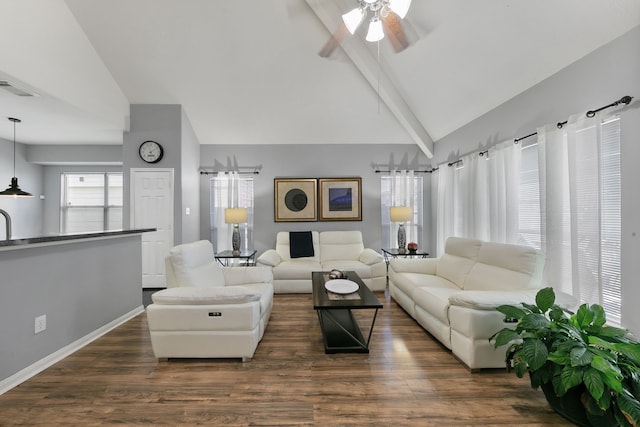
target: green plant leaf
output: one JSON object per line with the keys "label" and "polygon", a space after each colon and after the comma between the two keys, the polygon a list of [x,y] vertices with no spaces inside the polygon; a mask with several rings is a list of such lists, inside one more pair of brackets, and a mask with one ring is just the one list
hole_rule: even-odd
{"label": "green plant leaf", "polygon": [[537,339],[525,339],[523,342],[523,346],[522,351],[526,361],[529,366],[529,369],[534,371],[537,370],[543,366],[547,359],[548,351],[545,345],[541,340]]}
{"label": "green plant leaf", "polygon": [[540,310],[540,311],[544,313],[552,307],[555,301],[555,294],[553,288],[549,287],[538,290],[536,296],[536,304]]}
{"label": "green plant leaf", "polygon": [[494,345],[494,349],[499,347],[507,344],[512,341],[520,339],[520,335],[513,330],[506,328],[500,331],[490,338],[490,341],[493,341]]}
{"label": "green plant leaf", "polygon": [[572,349],[576,347],[580,347],[584,348],[584,343],[577,341],[569,340],[562,341],[558,339],[554,343],[554,348],[556,352],[560,352],[569,355]]}
{"label": "green plant leaf", "polygon": [[605,384],[614,391],[618,393],[622,392],[622,382],[623,377],[619,368],[611,363],[600,355],[594,355],[591,363],[591,367],[597,370],[602,373],[602,378]]}
{"label": "green plant leaf", "polygon": [[636,371],[630,372],[629,375],[630,387],[630,391],[634,396],[636,399],[640,400],[640,371],[637,371],[638,367],[635,367]]}
{"label": "green plant leaf", "polygon": [[582,304],[576,313],[573,317],[575,324],[579,329],[583,329],[589,325],[590,325],[594,318],[594,312],[590,308],[589,304]]}
{"label": "green plant leaf", "polygon": [[602,396],[604,392],[604,382],[602,376],[600,372],[592,368],[585,369],[583,376],[583,380],[588,392],[595,400],[599,400]]}
{"label": "green plant leaf", "polygon": [[591,332],[601,337],[616,338],[622,338],[626,336],[628,332],[624,329],[610,326],[604,326],[596,328]]}
{"label": "green plant leaf", "polygon": [[588,351],[586,347],[581,346],[577,346],[571,349],[570,356],[570,362],[572,366],[585,366],[590,365],[592,359],[592,354]]}
{"label": "green plant leaf", "polygon": [[510,305],[501,305],[497,307],[496,306],[496,310],[505,315],[505,318],[517,319],[521,319],[526,313],[525,311],[520,308]]}
{"label": "green plant leaf", "polygon": [[524,308],[528,310],[532,313],[542,314],[542,311],[535,305],[529,304],[522,302],[524,303],[521,303]]}
{"label": "green plant leaf", "polygon": [[559,365],[569,365],[571,364],[571,360],[570,353],[566,352],[552,352],[548,354],[547,359],[548,360],[555,363]]}
{"label": "green plant leaf", "polygon": [[602,306],[597,304],[595,304],[590,307],[590,309],[594,316],[592,323],[596,326],[601,326],[605,325],[606,321],[606,315],[604,310]]}
{"label": "green plant leaf", "polygon": [[526,374],[528,367],[527,363],[522,360],[517,361],[516,362],[514,358],[514,363],[513,367],[514,371],[519,378],[521,378]]}
{"label": "green plant leaf", "polygon": [[568,320],[568,318],[566,315],[565,311],[560,307],[556,305],[554,305],[551,309],[548,314],[550,319],[555,322],[559,322]]}
{"label": "green plant leaf", "polygon": [[524,316],[520,321],[517,327],[517,330],[534,330],[547,327],[552,323],[542,314],[536,313],[532,313]]}
{"label": "green plant leaf", "polygon": [[640,373],[640,343],[622,343],[616,345],[616,350],[627,358],[636,365],[636,370],[639,370]]}
{"label": "green plant leaf", "polygon": [[601,409],[606,410],[610,408],[611,404],[611,397],[612,395],[609,390],[605,388],[605,391],[600,398],[597,403]]}
{"label": "green plant leaf", "polygon": [[640,402],[631,395],[627,390],[617,396],[616,402],[619,409],[624,415],[628,422],[635,426],[640,425]]}
{"label": "green plant leaf", "polygon": [[552,383],[556,396],[563,396],[567,391],[567,390],[564,386],[560,375],[558,375],[552,377]]}
{"label": "green plant leaf", "polygon": [[561,372],[561,375],[560,375],[563,387],[566,391],[582,383],[583,375],[583,368],[577,367],[565,366]]}

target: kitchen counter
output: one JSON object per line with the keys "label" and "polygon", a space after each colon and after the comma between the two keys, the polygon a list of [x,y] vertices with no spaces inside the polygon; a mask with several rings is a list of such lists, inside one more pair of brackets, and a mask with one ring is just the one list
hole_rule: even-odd
{"label": "kitchen counter", "polygon": [[144,311],[142,300],[142,237],[145,232],[155,231],[155,228],[137,229],[18,238],[0,242],[0,375],[0,394],[25,380],[91,341]]}
{"label": "kitchen counter", "polygon": [[136,234],[155,231],[155,228],[148,228],[144,229],[135,229],[80,233],[58,234],[47,235],[25,238],[17,238],[9,240],[0,240],[0,251],[10,249],[17,249],[27,247],[32,247],[29,245],[58,244],[83,239],[83,240],[92,239],[114,237],[132,234]]}

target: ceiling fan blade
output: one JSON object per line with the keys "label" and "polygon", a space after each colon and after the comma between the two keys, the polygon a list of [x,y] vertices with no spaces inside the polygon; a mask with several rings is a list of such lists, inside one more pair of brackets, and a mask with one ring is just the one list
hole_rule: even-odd
{"label": "ceiling fan blade", "polygon": [[318,54],[324,58],[328,58],[340,44],[344,38],[349,32],[347,28],[342,21],[340,25],[329,38],[325,44],[321,49]]}
{"label": "ceiling fan blade", "polygon": [[398,53],[406,49],[410,44],[404,31],[400,17],[396,14],[390,11],[382,20],[383,27],[385,34],[388,38],[395,52]]}

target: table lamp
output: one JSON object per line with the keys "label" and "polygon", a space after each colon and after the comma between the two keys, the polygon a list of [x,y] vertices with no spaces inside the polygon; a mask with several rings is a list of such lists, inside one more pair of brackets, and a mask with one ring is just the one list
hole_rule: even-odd
{"label": "table lamp", "polygon": [[403,206],[395,206],[390,208],[390,220],[393,222],[399,222],[398,234],[397,238],[398,248],[398,253],[405,253],[406,249],[406,233],[404,227],[404,222],[412,220],[413,214],[413,210],[411,207]]}
{"label": "table lamp", "polygon": [[247,222],[247,208],[225,208],[225,223],[229,224],[233,224],[232,243],[232,255],[240,255],[241,239],[239,229],[239,224]]}

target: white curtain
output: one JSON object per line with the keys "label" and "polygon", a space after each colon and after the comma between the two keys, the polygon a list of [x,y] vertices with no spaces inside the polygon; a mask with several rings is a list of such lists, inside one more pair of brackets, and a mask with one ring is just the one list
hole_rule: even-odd
{"label": "white curtain", "polygon": [[400,224],[390,221],[390,207],[395,206],[405,206],[412,207],[413,211],[413,220],[404,224],[407,242],[417,242],[420,248],[422,244],[423,218],[423,181],[422,176],[417,176],[412,169],[408,171],[393,171],[388,175],[381,177],[381,211],[382,233],[382,243],[385,247],[392,248],[397,248],[397,231]]}
{"label": "white curtain", "polygon": [[232,248],[232,238],[233,224],[225,224],[224,212],[226,208],[234,208],[238,207],[247,209],[247,224],[240,224],[239,229],[241,236],[241,250],[244,251],[253,248],[253,220],[254,216],[253,201],[253,178],[240,176],[237,172],[232,172],[211,178],[210,183],[210,205],[211,239],[215,252]]}
{"label": "white curtain", "polygon": [[540,179],[542,249],[546,255],[545,276],[548,283],[557,289],[572,294],[582,302],[596,303],[604,305],[612,322],[619,323],[620,287],[620,158],[619,119],[587,118],[582,114],[571,118],[561,130],[552,125],[538,129],[539,181]]}
{"label": "white curtain", "polygon": [[467,155],[451,166],[444,164],[440,165],[437,172],[438,178],[437,205],[437,255],[444,253],[444,244],[448,237],[455,236],[507,243],[516,243],[518,239],[518,221],[520,158],[520,148],[510,140],[493,146],[481,156],[477,153]]}

